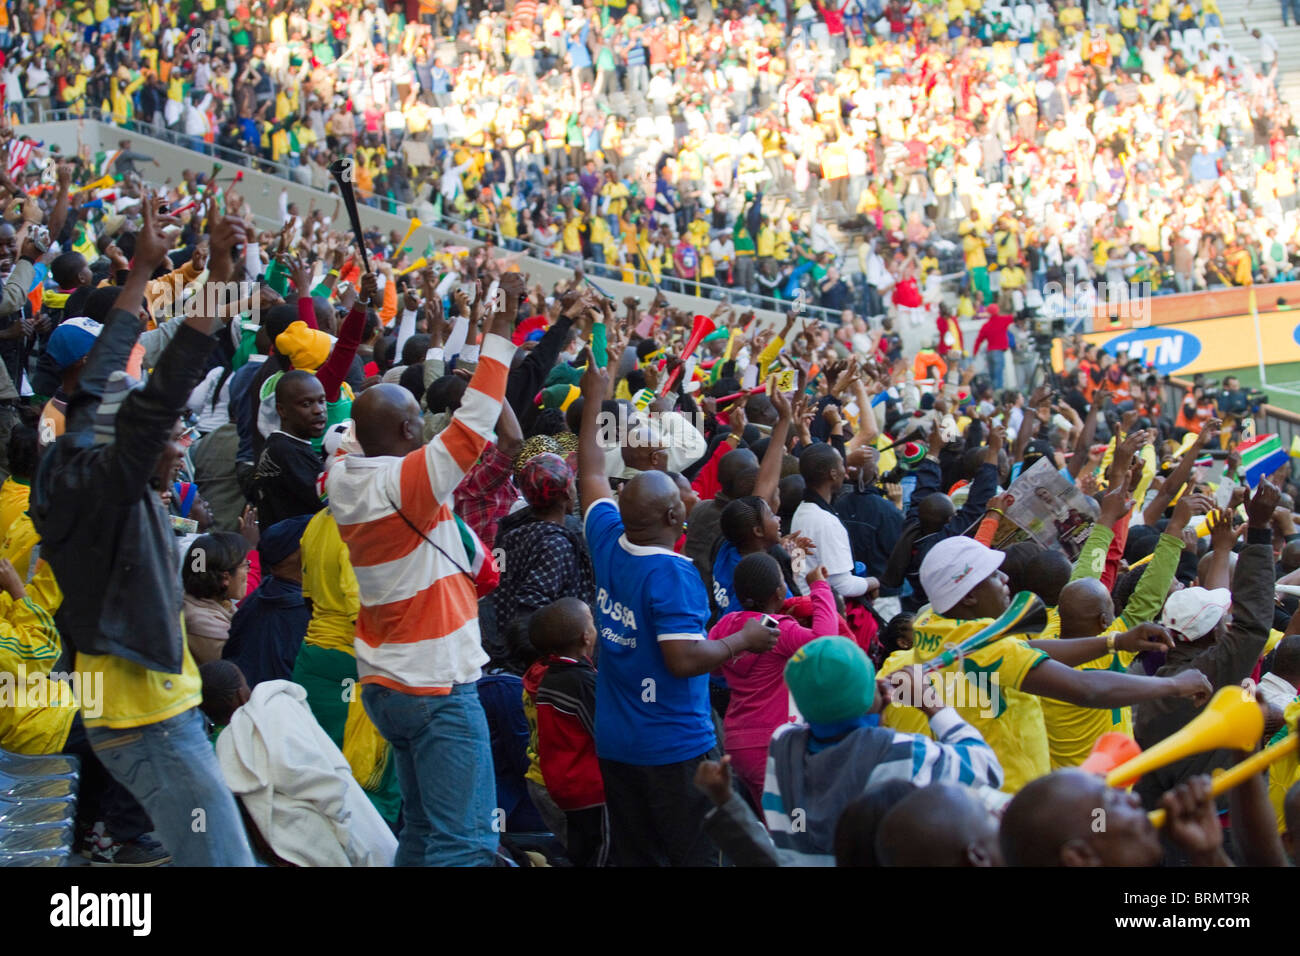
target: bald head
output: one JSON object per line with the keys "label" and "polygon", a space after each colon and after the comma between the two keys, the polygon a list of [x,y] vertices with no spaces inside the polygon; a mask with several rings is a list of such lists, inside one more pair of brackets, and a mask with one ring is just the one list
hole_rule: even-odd
{"label": "bald head", "polygon": [[927,533],[934,531],[940,528],[955,516],[955,508],[951,499],[948,495],[940,493],[933,493],[924,497],[917,506],[917,514],[922,530]]}
{"label": "bald head", "polygon": [[[1203,586],[1207,575],[1211,568],[1211,560],[1213,555],[1213,551],[1207,551],[1199,560],[1197,566],[1197,583]],[[1237,559],[1237,555],[1234,551],[1228,554],[1228,569],[1229,581],[1234,576]]]}
{"label": "bald head", "polygon": [[421,446],[423,424],[420,408],[409,390],[391,382],[373,386],[360,394],[352,406],[352,416],[354,420],[357,439],[366,457],[401,456]]}
{"label": "bald head", "polygon": [[1000,835],[1001,848],[1008,866],[1155,866],[1163,855],[1156,829],[1151,824],[1136,794],[1107,787],[1101,777],[1072,767],[1035,779],[1018,792],[1003,814]]}
{"label": "bald head", "polygon": [[1286,544],[1283,549],[1280,556],[1280,562],[1284,571],[1289,572],[1300,568],[1300,541],[1293,541]]}
{"label": "bald head", "polygon": [[1002,862],[996,826],[990,814],[977,800],[968,788],[938,784],[918,790],[901,801],[882,819],[876,839],[876,854],[881,866],[999,866]]}
{"label": "bald head", "polygon": [[726,454],[719,462],[717,472],[721,490],[731,499],[751,495],[759,473],[759,462],[754,453],[746,448],[734,450]]}
{"label": "bald head", "polygon": [[663,471],[643,471],[625,485],[620,493],[618,504],[628,540],[635,545],[672,547],[681,533],[685,517],[685,510],[676,481]]}
{"label": "bald head", "polygon": [[1285,680],[1294,685],[1300,682],[1300,634],[1292,634],[1282,638],[1275,647],[1272,667],[1272,671]]}
{"label": "bald head", "polygon": [[627,430],[622,446],[621,453],[625,466],[641,471],[666,471],[668,456],[667,448],[660,434],[646,420],[635,424]]}
{"label": "bald head", "polygon": [[1100,635],[1114,620],[1113,600],[1109,590],[1096,578],[1084,578],[1068,583],[1059,593],[1060,635],[1064,638]]}

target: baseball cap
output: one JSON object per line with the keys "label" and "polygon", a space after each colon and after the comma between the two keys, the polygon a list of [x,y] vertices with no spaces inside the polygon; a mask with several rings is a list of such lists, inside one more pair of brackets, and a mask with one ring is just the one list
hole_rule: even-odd
{"label": "baseball cap", "polygon": [[1053,458],[1054,453],[1051,445],[1047,440],[1034,438],[1027,445],[1023,457],[1023,470],[1027,469],[1043,457]]}
{"label": "baseball cap", "polygon": [[51,359],[61,371],[69,367],[87,355],[93,346],[102,329],[101,323],[87,317],[81,316],[65,319],[51,334],[47,348]]}
{"label": "baseball cap", "polygon": [[925,557],[920,568],[920,582],[935,612],[944,615],[1003,564],[1005,553],[991,549],[969,537],[951,537],[938,542]]}
{"label": "baseball cap", "polygon": [[854,641],[842,636],[825,636],[810,642],[797,650],[785,667],[784,677],[800,714],[808,721],[814,723],[837,723],[865,715],[871,710],[875,697],[875,668],[868,656]]}
{"label": "baseball cap", "polygon": [[1194,641],[1207,634],[1218,624],[1231,605],[1231,593],[1227,588],[1206,589],[1202,587],[1190,587],[1176,592],[1167,599],[1160,623],[1173,630],[1181,640]]}

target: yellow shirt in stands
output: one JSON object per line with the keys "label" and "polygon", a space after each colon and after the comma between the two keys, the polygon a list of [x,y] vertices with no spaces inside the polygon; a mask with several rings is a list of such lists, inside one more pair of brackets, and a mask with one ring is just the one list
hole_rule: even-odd
{"label": "yellow shirt in stands", "polygon": [[603,198],[608,199],[608,205],[607,212],[615,216],[621,216],[626,209],[629,195],[629,189],[620,182],[607,182],[601,186],[600,194]]}
{"label": "yellow shirt in stands", "polygon": [[582,249],[580,233],[581,221],[576,214],[567,219],[563,228],[563,243],[564,251],[570,253],[580,253]]}
{"label": "yellow shirt in stands", "polygon": [[[1103,734],[1114,731],[1133,736],[1131,707],[1108,709],[1087,708],[1050,698],[1040,698],[1048,739],[1052,770],[1081,765],[1090,754],[1098,738]],[[1124,673],[1137,655],[1133,652],[1117,651],[1079,666],[1075,670],[1108,670]],[[1039,639],[1059,639],[1060,619],[1056,608],[1048,608],[1049,624],[1039,635]],[[1118,617],[1101,635],[1124,633],[1129,626]]]}
{"label": "yellow shirt in stands", "polygon": [[29,598],[15,602],[7,593],[0,592],[0,749],[33,755],[59,753],[65,744],[78,708],[70,683],[48,677],[63,651],[52,614]]}
{"label": "yellow shirt in stands", "polygon": [[201,698],[201,679],[184,634],[184,622],[181,618],[183,663],[181,674],[169,674],[149,669],[115,655],[94,655],[78,652],[76,656],[76,670],[82,673],[103,673],[103,712],[95,718],[83,712],[85,726],[124,729],[152,725],[179,715],[200,704]]}
{"label": "yellow shirt in stands", "polygon": [[[1268,775],[1269,787],[1269,798],[1275,811],[1279,834],[1287,831],[1284,810],[1284,803],[1286,795],[1293,786],[1300,783],[1300,752],[1293,752],[1277,760],[1270,766]],[[1270,745],[1284,739],[1288,733],[1294,733],[1294,728],[1300,716],[1300,697],[1296,697],[1284,710],[1284,728],[1269,741]],[[1293,834],[1293,839],[1300,839],[1300,834]]]}
{"label": "yellow shirt in stands", "polygon": [[30,487],[28,483],[10,475],[0,486],[0,538],[4,537],[20,515],[24,513],[28,507],[30,492]]}
{"label": "yellow shirt in stands", "polygon": [[962,244],[966,265],[968,269],[978,268],[987,266],[984,241],[974,235],[967,235],[962,239]]}
{"label": "yellow shirt in stands", "polygon": [[303,596],[311,601],[312,615],[303,642],[325,649],[342,651],[353,656],[356,621],[359,611],[359,585],[335,518],[328,507],[315,514],[304,531],[301,546],[303,561]]}
{"label": "yellow shirt in stands", "polygon": [[[27,581],[30,557],[33,548],[40,540],[29,515],[24,511],[12,523],[0,544],[0,557],[10,561],[21,580]],[[55,610],[48,603],[43,606]]]}
{"label": "yellow shirt in stands", "polygon": [[[1049,656],[1016,637],[1006,637],[935,673],[936,683],[942,678],[944,697],[965,720],[977,729],[997,755],[1005,774],[1002,790],[1013,794],[1034,779],[1051,771],[1047,733],[1039,697],[1019,691],[1025,677]],[[946,618],[926,609],[914,619],[914,648],[891,655],[881,668],[882,675],[914,663],[922,663],[943,653],[946,644],[959,644],[991,623],[990,619],[964,621]],[[928,722],[918,709],[892,705],[887,708],[881,723],[899,730],[928,734]],[[965,687],[957,687],[955,679],[963,674],[968,679]]]}

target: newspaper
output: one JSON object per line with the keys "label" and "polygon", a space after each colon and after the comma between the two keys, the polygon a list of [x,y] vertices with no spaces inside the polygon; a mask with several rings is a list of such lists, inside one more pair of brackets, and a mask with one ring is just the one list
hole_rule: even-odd
{"label": "newspaper", "polygon": [[1063,552],[1072,562],[1076,559],[1092,528],[1095,507],[1068,479],[1061,475],[1050,458],[1044,457],[1022,473],[1011,485],[1006,496],[1007,504],[994,536],[992,548],[1004,549],[1019,542],[1031,540],[1045,547]]}

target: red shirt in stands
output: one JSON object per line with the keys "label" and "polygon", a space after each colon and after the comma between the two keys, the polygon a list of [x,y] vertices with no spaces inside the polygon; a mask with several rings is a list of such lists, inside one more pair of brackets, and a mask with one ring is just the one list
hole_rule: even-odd
{"label": "red shirt in stands", "polygon": [[999,313],[995,307],[990,307],[988,320],[981,326],[972,350],[972,355],[977,354],[982,343],[987,344],[990,351],[1007,351],[1009,346],[1007,331],[1014,320],[1012,315]]}

